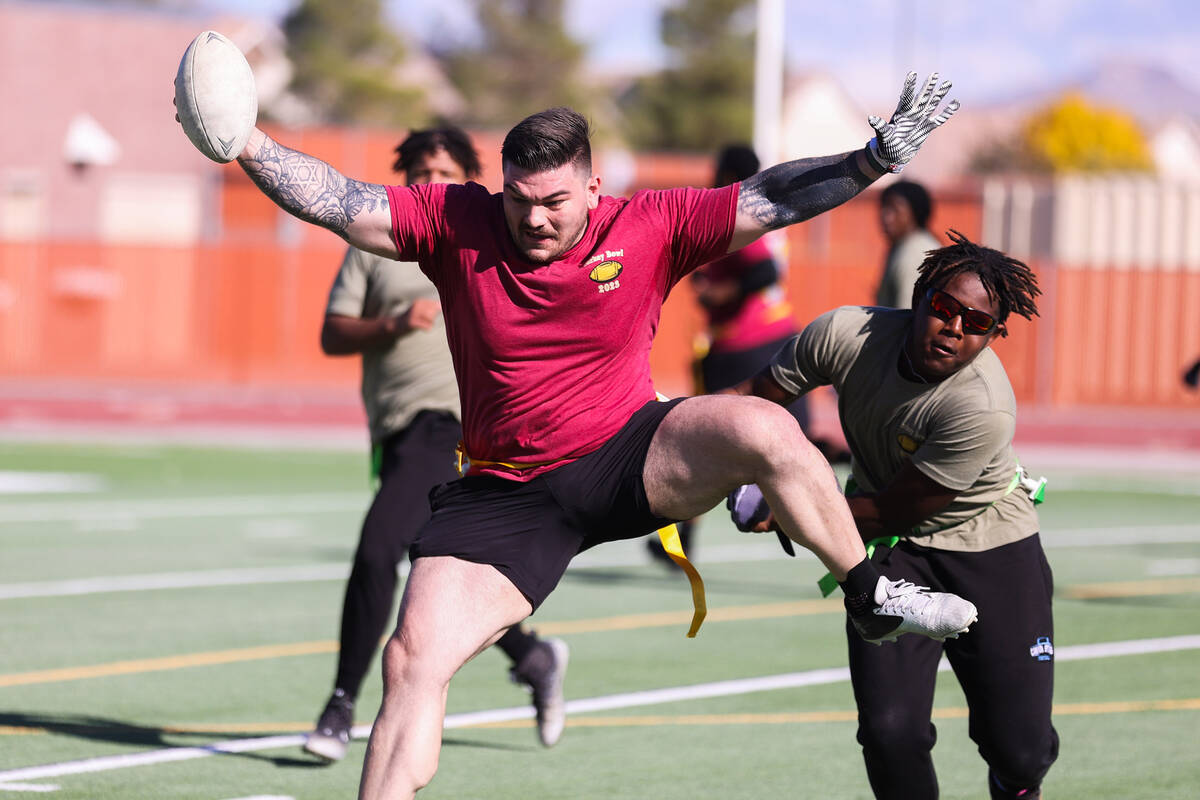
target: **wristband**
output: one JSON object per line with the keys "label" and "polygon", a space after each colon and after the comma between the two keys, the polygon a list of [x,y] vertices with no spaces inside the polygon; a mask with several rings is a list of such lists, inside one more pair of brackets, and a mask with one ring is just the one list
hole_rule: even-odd
{"label": "wristband", "polygon": [[879,152],[877,137],[873,137],[866,143],[866,154],[868,162],[880,173],[898,173],[903,169],[903,165],[898,165],[886,163]]}

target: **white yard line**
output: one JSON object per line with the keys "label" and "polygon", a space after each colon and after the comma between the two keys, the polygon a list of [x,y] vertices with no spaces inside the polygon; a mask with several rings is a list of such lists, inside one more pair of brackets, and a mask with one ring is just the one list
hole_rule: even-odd
{"label": "white yard line", "polygon": [[[202,570],[0,584],[0,600],[26,598],[88,595],[100,593],[162,590],[255,584],[346,580],[349,569],[348,562],[269,567]],[[1091,528],[1053,531],[1042,536],[1046,549],[1106,546],[1191,543],[1200,542],[1200,525],[1164,525],[1143,527]],[[776,542],[748,537],[745,544],[704,547],[697,565],[702,571],[707,564],[755,562],[783,558]],[[573,560],[568,570],[617,568],[645,566],[648,562],[644,551],[626,546],[625,552],[609,553],[590,551]],[[801,550],[797,558],[812,558],[810,552]],[[365,508],[359,497],[352,508]],[[291,499],[292,510],[303,501]],[[400,569],[403,574],[407,569],[406,561]],[[319,504],[331,502],[317,499]]]}
{"label": "white yard line", "polygon": [[284,583],[314,581],[345,581],[351,569],[347,562],[271,567],[211,570],[118,576],[106,576],[68,580],[0,584],[0,600],[7,599],[85,595],[104,593],[275,583]]}
{"label": "white yard line", "polygon": [[1200,524],[1178,524],[1171,525],[1104,527],[1069,529],[1041,533],[1043,545],[1046,549],[1105,546],[1122,546],[1152,544],[1172,544],[1200,542]]}
{"label": "white yard line", "polygon": [[[569,701],[566,705],[568,714],[610,710],[834,683],[849,680],[849,670],[843,667],[636,692]],[[303,733],[227,741],[201,747],[177,747],[121,755],[78,760],[0,771],[0,789],[17,782],[191,760],[223,753],[240,753],[300,746],[306,739]],[[1054,655],[1057,661],[1068,661],[1200,649],[1200,635],[1059,647]],[[530,718],[534,715],[530,705],[448,715],[443,726],[450,729]],[[370,726],[355,726],[353,734],[357,739],[369,736]],[[938,670],[946,671],[950,666],[943,660]]]}
{"label": "white yard line", "polygon": [[92,522],[97,520],[162,519],[198,517],[247,516],[272,516],[355,511],[364,512],[370,500],[369,492],[357,492],[197,497],[181,497],[165,499],[115,499],[75,502],[0,503],[0,525],[15,523],[67,522]]}
{"label": "white yard line", "polygon": [[47,493],[94,493],[107,489],[107,482],[101,477],[95,474],[79,473],[45,472],[0,470],[0,495]]}

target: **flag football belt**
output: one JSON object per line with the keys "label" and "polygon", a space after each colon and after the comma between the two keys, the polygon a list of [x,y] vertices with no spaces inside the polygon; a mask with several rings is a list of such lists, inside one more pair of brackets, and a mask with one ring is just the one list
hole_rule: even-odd
{"label": "flag football belt", "polygon": [[[677,527],[673,522],[657,531],[661,545],[673,562],[681,568],[687,577],[691,588],[694,610],[687,637],[694,638],[706,616],[706,597],[702,577],[686,556],[679,537]],[[464,444],[461,440],[456,447],[457,468],[460,475],[465,475],[464,464],[483,466],[499,466],[516,470],[522,470],[550,464],[556,462],[525,463],[521,464],[472,458],[466,453]],[[659,395],[659,400],[666,400],[663,396]]]}
{"label": "flag football belt", "polygon": [[[1023,489],[1034,505],[1040,505],[1044,500],[1047,479],[1043,477],[1035,479],[1028,475],[1018,462],[1013,478],[1002,496],[971,516],[964,520],[929,530],[922,530],[919,526],[913,527],[908,535],[928,535],[949,529],[975,518],[1009,495],[1019,487]],[[866,556],[870,560],[877,546],[894,547],[902,537],[898,535],[875,537],[866,543]],[[817,583],[823,597],[828,597],[837,587],[837,582],[831,573],[826,573]],[[852,476],[847,479],[846,488],[847,495],[856,491],[856,483]]]}
{"label": "flag football belt", "polygon": [[691,588],[694,610],[687,637],[694,638],[706,616],[706,599],[703,581],[699,573],[686,556],[679,537],[677,526],[672,523],[658,530],[660,542],[665,552],[684,572],[688,579]]}

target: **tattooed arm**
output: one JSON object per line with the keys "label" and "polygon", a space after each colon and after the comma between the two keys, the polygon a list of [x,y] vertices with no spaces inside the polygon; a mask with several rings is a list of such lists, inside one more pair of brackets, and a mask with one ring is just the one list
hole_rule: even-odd
{"label": "tattooed arm", "polygon": [[950,119],[960,105],[953,100],[938,114],[938,108],[952,84],[947,81],[939,86],[937,72],[931,75],[918,96],[915,73],[908,73],[896,111],[887,123],[875,115],[868,120],[876,134],[862,150],[833,156],[797,160],[773,167],[743,181],[740,187],[735,227],[729,250],[739,249],[768,231],[808,219],[849,200],[887,172],[900,172],[913,157],[930,133]]}
{"label": "tattooed arm", "polygon": [[802,159],[781,164],[754,175],[742,182],[739,192],[734,233],[729,248],[730,252],[739,249],[769,231],[809,219],[852,198],[885,173],[869,163],[864,150],[831,156]]}
{"label": "tattooed arm", "polygon": [[385,186],[348,179],[323,161],[281,145],[256,128],[237,161],[264,194],[286,211],[299,219],[329,229],[355,247],[390,258],[398,256],[391,234],[391,214]]}

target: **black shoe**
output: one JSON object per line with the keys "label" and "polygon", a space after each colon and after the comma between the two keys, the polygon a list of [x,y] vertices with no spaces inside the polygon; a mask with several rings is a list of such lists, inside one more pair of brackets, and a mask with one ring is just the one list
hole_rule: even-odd
{"label": "black shoe", "polygon": [[1200,388],[1200,359],[1193,366],[1188,369],[1183,378],[1184,383],[1192,389]]}
{"label": "black shoe", "polygon": [[559,739],[565,726],[565,701],[563,693],[563,686],[569,655],[569,648],[565,642],[555,637],[539,641],[509,673],[514,682],[527,686],[531,692],[536,714],[538,736],[543,746],[552,747]]}
{"label": "black shoe", "polygon": [[1041,800],[1042,794],[1040,786],[1022,789],[1011,789],[1004,785],[989,768],[988,779],[991,800]]}
{"label": "black shoe", "polygon": [[681,569],[667,553],[663,547],[657,534],[652,534],[645,539],[645,545],[647,552],[653,561],[659,562],[670,569],[679,570]]}
{"label": "black shoe", "polygon": [[303,749],[329,763],[335,762],[344,758],[351,735],[354,716],[354,700],[347,696],[344,690],[338,688],[332,695],[319,718],[315,729],[308,737]]}

